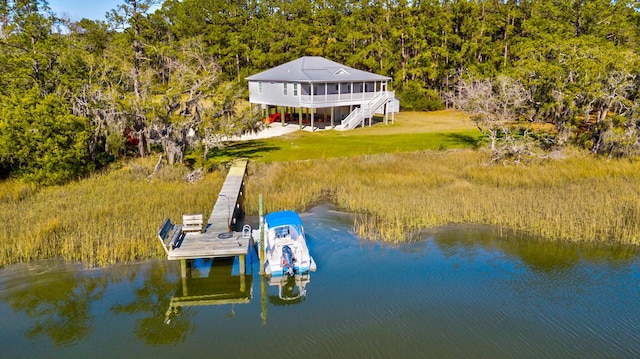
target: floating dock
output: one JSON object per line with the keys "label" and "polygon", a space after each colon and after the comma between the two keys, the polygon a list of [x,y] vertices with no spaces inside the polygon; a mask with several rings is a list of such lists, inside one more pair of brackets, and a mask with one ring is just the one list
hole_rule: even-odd
{"label": "floating dock", "polygon": [[181,260],[182,278],[186,278],[186,260],[205,258],[230,257],[239,257],[241,275],[245,275],[245,257],[248,253],[252,240],[250,229],[238,232],[234,230],[237,223],[237,218],[241,213],[240,206],[244,188],[244,183],[248,161],[244,158],[233,163],[214,205],[210,216],[202,231],[182,231],[183,225],[174,225],[167,219],[159,230],[158,235],[168,255],[168,260]]}

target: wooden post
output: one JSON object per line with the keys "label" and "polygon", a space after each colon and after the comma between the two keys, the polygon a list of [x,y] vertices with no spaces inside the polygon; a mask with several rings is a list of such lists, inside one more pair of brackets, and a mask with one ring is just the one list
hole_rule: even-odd
{"label": "wooden post", "polygon": [[182,259],[180,260],[181,268],[181,276],[182,278],[186,278],[187,276],[187,272],[186,259]]}
{"label": "wooden post", "polygon": [[326,129],[326,124],[327,120],[326,122],[327,112],[327,108],[323,108],[323,117],[322,121],[325,129]]}
{"label": "wooden post", "polygon": [[260,269],[259,274],[264,276],[265,272],[264,270],[265,258],[265,251],[264,232],[264,228],[263,205],[263,199],[262,194],[259,194],[259,217],[260,237],[259,242],[260,240],[259,263]]}
{"label": "wooden post", "polygon": [[246,270],[246,264],[245,255],[240,255],[239,257],[239,261],[240,281],[240,289],[241,293],[246,291],[246,284],[245,280]]}
{"label": "wooden post", "polygon": [[181,274],[182,288],[183,296],[188,296],[187,275],[187,268],[186,259],[182,259],[180,260],[181,266]]}
{"label": "wooden post", "polygon": [[267,304],[266,283],[266,279],[262,278],[261,278],[260,282],[261,294],[261,309],[262,309],[261,313],[262,325],[266,325],[267,319]]}
{"label": "wooden post", "polygon": [[310,109],[311,119],[310,123],[311,125],[311,130],[313,133],[314,129],[314,119],[315,109],[313,108]]}
{"label": "wooden post", "polygon": [[301,131],[303,127],[302,118],[303,120],[303,109],[304,108],[300,107],[299,112],[299,127]]}
{"label": "wooden post", "polygon": [[334,119],[335,107],[332,106],[331,109],[331,126],[332,128],[336,127],[334,125]]}
{"label": "wooden post", "polygon": [[240,255],[239,258],[239,267],[240,275],[243,276],[246,274],[246,260],[245,255]]}
{"label": "wooden post", "polygon": [[246,275],[242,274],[240,276],[240,291],[244,293],[246,290]]}

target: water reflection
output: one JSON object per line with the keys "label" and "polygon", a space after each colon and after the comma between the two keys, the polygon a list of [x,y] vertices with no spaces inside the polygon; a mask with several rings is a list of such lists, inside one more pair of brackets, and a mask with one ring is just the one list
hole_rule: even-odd
{"label": "water reflection", "polygon": [[[165,313],[164,320],[165,324],[171,325],[191,308],[209,306],[229,306],[229,313],[225,315],[225,319],[232,319],[235,315],[235,305],[249,304],[253,296],[253,283],[254,277],[252,271],[245,275],[240,275],[237,266],[237,260],[233,258],[217,258],[215,259],[201,259],[188,261],[188,274],[175,289],[175,293],[170,299],[168,309]],[[306,287],[310,280],[310,273],[291,276],[257,277],[260,282],[261,311],[260,316],[263,325],[267,325],[267,302],[273,305],[282,306],[296,304],[305,300],[306,294]]]}
{"label": "water reflection", "polygon": [[258,357],[274,351],[273,343],[281,343],[283,333],[294,333],[295,345],[281,346],[280,354],[288,356],[369,357],[640,357],[640,261],[636,248],[596,246],[537,241],[479,226],[453,226],[425,233],[425,240],[398,246],[361,241],[350,232],[353,222],[348,216],[320,206],[303,217],[312,253],[320,268],[313,275],[313,287],[309,276],[263,278],[256,273],[259,267],[255,261],[243,277],[232,260],[194,261],[186,278],[182,280],[179,262],[160,260],[90,271],[52,261],[9,267],[0,271],[0,357],[160,357]]}
{"label": "water reflection", "polygon": [[25,332],[25,336],[29,339],[45,336],[51,339],[56,346],[74,343],[83,339],[94,331],[94,317],[91,313],[91,309],[94,304],[103,298],[108,282],[104,276],[91,276],[87,277],[73,275],[79,268],[54,261],[43,261],[34,264],[17,266],[13,268],[18,277],[9,276],[3,286],[8,288],[0,292],[0,299],[9,305],[15,311],[23,312],[31,319],[30,326]]}
{"label": "water reflection", "polygon": [[310,280],[310,273],[303,274],[297,274],[294,276],[285,276],[273,277],[266,279],[271,287],[277,288],[277,295],[273,294],[269,295],[269,302],[275,305],[287,305],[296,304],[304,301],[306,294],[306,287]]}
{"label": "water reflection", "polygon": [[[252,293],[252,275],[234,275],[233,258],[217,258],[215,259],[202,259],[189,261],[189,268],[187,278],[183,278],[180,285],[176,290],[169,303],[169,308],[166,312],[164,322],[170,324],[183,314],[185,308],[202,306],[223,305],[247,304],[251,301]],[[232,306],[230,318],[235,315]]]}
{"label": "water reflection", "polygon": [[426,236],[434,242],[442,252],[445,257],[459,256],[474,257],[483,252],[499,252],[509,257],[516,258],[536,272],[552,273],[562,272],[586,261],[597,263],[603,262],[618,266],[627,264],[637,260],[638,249],[631,246],[612,245],[539,240],[521,235],[515,232],[492,227],[477,225],[452,225],[425,232]]}
{"label": "water reflection", "polygon": [[171,321],[170,325],[165,325],[164,316],[169,299],[177,283],[167,280],[169,265],[151,265],[141,272],[143,279],[142,285],[138,286],[134,291],[134,296],[132,300],[123,304],[116,304],[111,307],[111,312],[117,315],[125,315],[135,317],[134,335],[145,343],[152,345],[161,345],[183,343],[188,333],[193,330],[189,317],[189,313],[175,320]]}

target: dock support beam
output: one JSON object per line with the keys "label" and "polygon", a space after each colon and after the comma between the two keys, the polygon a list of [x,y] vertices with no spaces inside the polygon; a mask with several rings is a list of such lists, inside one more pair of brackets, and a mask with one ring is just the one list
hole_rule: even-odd
{"label": "dock support beam", "polygon": [[241,293],[246,291],[246,280],[245,276],[246,272],[245,265],[245,257],[246,256],[243,255],[239,256],[240,284],[240,289]]}
{"label": "dock support beam", "polygon": [[180,260],[181,266],[181,276],[182,288],[183,296],[188,296],[187,275],[187,266],[186,259],[182,259]]}
{"label": "dock support beam", "polygon": [[180,260],[181,268],[181,277],[183,278],[187,278],[187,270],[186,259],[182,259]]}
{"label": "dock support beam", "polygon": [[246,265],[245,255],[240,255],[239,258],[239,271],[241,276],[244,276],[246,273]]}
{"label": "dock support beam", "polygon": [[261,309],[262,309],[260,317],[261,317],[263,326],[266,325],[267,321],[267,301],[266,284],[266,280],[262,279],[261,281],[260,279],[261,299]]}

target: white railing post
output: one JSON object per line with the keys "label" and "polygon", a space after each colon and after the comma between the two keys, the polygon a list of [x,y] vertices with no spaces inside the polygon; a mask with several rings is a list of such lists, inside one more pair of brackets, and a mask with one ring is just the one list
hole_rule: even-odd
{"label": "white railing post", "polygon": [[383,91],[378,93],[368,102],[361,107],[355,108],[345,119],[341,121],[341,130],[346,130],[351,129],[355,127],[362,122],[367,118],[371,118],[377,109],[385,103],[393,99],[394,95],[393,91]]}
{"label": "white railing post", "polygon": [[345,119],[341,121],[341,129],[344,130],[351,129],[353,128],[364,119],[363,112],[362,108],[355,108]]}

